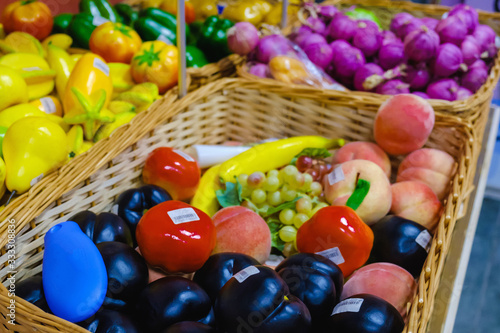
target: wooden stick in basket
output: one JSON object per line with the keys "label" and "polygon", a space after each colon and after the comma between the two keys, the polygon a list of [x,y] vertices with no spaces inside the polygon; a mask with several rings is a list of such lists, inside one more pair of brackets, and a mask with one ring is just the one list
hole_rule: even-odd
{"label": "wooden stick in basket", "polygon": [[184,0],[177,0],[177,43],[179,60],[178,83],[179,99],[186,95],[187,91],[187,85],[186,62],[186,44],[185,27],[186,23],[185,18],[185,5]]}
{"label": "wooden stick in basket", "polygon": [[282,5],[282,9],[281,24],[281,28],[284,29],[287,25],[287,20],[288,10],[289,0],[283,0]]}

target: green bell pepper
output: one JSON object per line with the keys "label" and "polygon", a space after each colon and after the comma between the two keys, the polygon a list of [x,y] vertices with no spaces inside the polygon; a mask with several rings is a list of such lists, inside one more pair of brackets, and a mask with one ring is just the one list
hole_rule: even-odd
{"label": "green bell pepper", "polygon": [[52,34],[63,33],[67,33],[67,30],[72,20],[74,15],[69,13],[64,13],[58,15],[54,17],[54,21],[53,25]]}
{"label": "green bell pepper", "polygon": [[187,46],[186,47],[186,65],[187,67],[200,68],[208,64],[209,63],[204,54],[200,49],[194,46],[190,45],[189,45]]}
{"label": "green bell pepper", "polygon": [[68,28],[67,32],[73,39],[73,47],[76,47],[85,49],[89,49],[89,43],[92,32],[94,31],[96,27],[93,22],[94,22],[94,18],[92,15],[85,13],[79,13],[74,16]]}
{"label": "green bell pepper", "polygon": [[[148,8],[139,12],[139,16],[134,25],[135,29],[141,37],[143,41],[148,41],[161,40],[171,44],[176,45],[176,18],[175,16],[160,9],[154,8]],[[189,39],[190,34],[189,27],[186,25],[186,35]]]}
{"label": "green bell pepper", "polygon": [[191,34],[190,33],[191,38],[187,42],[188,45],[196,45],[197,43],[197,41],[201,33],[201,30],[203,26],[204,21],[196,21],[192,23],[189,26]]}
{"label": "green bell pepper", "polygon": [[196,45],[204,52],[210,62],[215,62],[223,58],[231,53],[228,47],[227,40],[227,30],[235,24],[227,19],[222,19],[217,16],[210,16],[205,21],[202,28]]}
{"label": "green bell pepper", "polygon": [[85,13],[89,14],[94,17],[99,16],[107,20],[114,22],[120,22],[119,17],[117,13],[113,7],[108,1],[104,0],[81,0],[79,4],[79,9],[81,13]]}
{"label": "green bell pepper", "polygon": [[118,15],[121,19],[122,23],[128,26],[132,27],[139,16],[139,13],[133,9],[130,5],[122,3],[119,3],[114,6],[114,8]]}

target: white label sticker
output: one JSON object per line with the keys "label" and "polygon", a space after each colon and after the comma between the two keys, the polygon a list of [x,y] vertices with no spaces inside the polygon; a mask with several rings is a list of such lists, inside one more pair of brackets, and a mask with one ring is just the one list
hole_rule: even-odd
{"label": "white label sticker", "polygon": [[445,12],[442,16],[442,19],[446,19],[449,15],[449,12]]}
{"label": "white label sticker", "polygon": [[330,185],[332,185],[341,181],[345,179],[345,176],[341,165],[339,165],[329,174],[328,175],[328,181]]}
{"label": "white label sticker", "polygon": [[40,101],[42,103],[43,109],[46,114],[51,114],[56,112],[56,106],[53,100],[49,97],[43,97],[45,98],[41,98]]}
{"label": "white label sticker", "polygon": [[32,179],[30,183],[30,186],[33,186],[39,182],[43,177],[43,173],[38,176]]}
{"label": "white label sticker", "polygon": [[428,252],[430,248],[430,244],[432,237],[430,234],[427,230],[423,230],[417,237],[414,241],[418,244]]}
{"label": "white label sticker", "polygon": [[191,156],[184,152],[179,150],[175,150],[174,148],[173,152],[174,152],[182,157],[186,160],[190,162],[195,162],[195,161]]}
{"label": "white label sticker", "polygon": [[160,34],[158,38],[157,37],[157,41],[161,41],[169,45],[173,45],[171,41],[165,36]]}
{"label": "white label sticker", "polygon": [[95,58],[93,64],[94,68],[98,69],[103,72],[106,76],[109,76],[110,72],[109,66],[99,58]]}
{"label": "white label sticker", "polygon": [[240,271],[236,274],[234,276],[235,279],[240,283],[244,282],[247,278],[260,272],[258,268],[254,266],[249,266],[244,269]]}
{"label": "white label sticker", "polygon": [[317,254],[325,257],[334,263],[338,265],[339,265],[345,262],[345,260],[342,255],[341,252],[338,247],[336,247],[315,253]]}
{"label": "white label sticker", "polygon": [[23,68],[24,71],[42,71],[42,68],[38,67],[26,67],[28,68]]}
{"label": "white label sticker", "polygon": [[499,36],[495,36],[495,43],[494,43],[496,47],[496,48],[500,48],[500,38]]}
{"label": "white label sticker", "polygon": [[175,210],[168,212],[169,217],[170,217],[174,224],[178,224],[201,220],[200,219],[199,217],[196,213],[193,208],[184,208]]}
{"label": "white label sticker", "polygon": [[340,302],[340,303],[336,305],[332,313],[332,315],[339,314],[337,313],[351,312],[355,312],[355,313],[359,312],[359,311],[364,300],[365,299],[357,298],[351,298]]}
{"label": "white label sticker", "polygon": [[118,213],[118,204],[114,204],[116,205],[113,205],[111,209],[111,213],[115,214],[116,216]]}
{"label": "white label sticker", "polygon": [[93,20],[92,24],[97,27],[98,26],[99,26],[110,21],[105,18],[100,16],[95,16],[93,19]]}

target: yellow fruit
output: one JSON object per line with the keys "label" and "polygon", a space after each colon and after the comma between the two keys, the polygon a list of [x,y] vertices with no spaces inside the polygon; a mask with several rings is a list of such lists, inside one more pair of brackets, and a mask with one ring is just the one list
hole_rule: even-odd
{"label": "yellow fruit", "polygon": [[6,185],[8,190],[15,191],[20,194],[25,192],[45,175],[62,165],[67,160],[68,154],[67,134],[60,127],[49,120],[45,117],[28,117],[19,120],[10,127],[5,135],[3,146],[6,169],[7,174],[6,179]]}
{"label": "yellow fruit", "polygon": [[77,156],[81,154],[82,154],[90,149],[94,144],[93,142],[88,141],[84,141],[80,148],[76,153]]}
{"label": "yellow fruit", "polygon": [[66,34],[56,34],[48,36],[42,43],[42,44],[46,52],[47,50],[48,45],[53,45],[65,50],[69,49],[73,42],[73,41],[72,37]]}
{"label": "yellow fruit", "polygon": [[48,114],[50,115],[46,115],[45,117],[54,123],[60,126],[64,131],[64,132],[68,132],[72,126],[67,123],[66,123],[62,117],[56,115]]}
{"label": "yellow fruit", "polygon": [[6,174],[6,166],[4,161],[0,157],[0,198],[5,194],[6,188],[5,182]]}
{"label": "yellow fruit", "polygon": [[26,103],[28,100],[28,89],[27,85],[20,74],[16,71],[8,67],[0,65],[0,111],[12,105],[22,103]]}
{"label": "yellow fruit", "polygon": [[70,57],[74,64],[76,64],[78,61],[83,55],[84,54],[70,54]]}
{"label": "yellow fruit", "polygon": [[63,112],[61,103],[59,99],[53,96],[49,96],[39,99],[35,100],[29,103],[35,106],[42,111],[47,114],[52,114],[61,117],[63,116]]}
{"label": "yellow fruit", "polygon": [[134,112],[137,108],[132,104],[128,102],[124,101],[118,101],[114,100],[116,101],[111,101],[108,106],[108,109],[115,114],[117,114],[125,112]]}
{"label": "yellow fruit", "polygon": [[123,92],[128,90],[134,87],[135,83],[132,78],[130,70],[131,66],[127,64],[121,63],[108,63],[110,70],[110,74],[113,84],[114,92]]}
{"label": "yellow fruit", "polygon": [[4,39],[6,37],[3,25],[4,24],[0,23],[0,39]]}
{"label": "yellow fruit", "polygon": [[107,124],[102,125],[96,133],[93,141],[96,142],[109,136],[118,128],[128,123],[136,116],[136,112],[123,112],[125,113],[120,113],[116,115],[115,120],[114,122]]}
{"label": "yellow fruit", "polygon": [[75,63],[68,53],[64,50],[58,47],[53,45],[49,45],[47,49],[47,60],[50,67],[56,72],[55,83],[57,92],[60,98],[62,99],[65,93],[67,83],[70,75],[75,65]]}
{"label": "yellow fruit", "polygon": [[9,128],[16,121],[26,117],[36,116],[37,117],[44,117],[47,115],[43,111],[39,110],[36,106],[28,103],[20,104],[8,108],[0,112],[0,126]]}
{"label": "yellow fruit", "polygon": [[70,156],[71,157],[72,157],[76,156],[77,152],[79,152],[82,146],[84,141],[83,138],[83,129],[81,125],[73,125],[67,134],[68,140],[68,149]]}
{"label": "yellow fruit", "polygon": [[29,34],[23,32],[15,31],[6,36],[6,38],[2,41],[0,41],[0,49],[4,51],[4,53],[18,52],[23,53],[30,53],[38,55],[43,57],[45,54],[44,50],[40,42],[36,38]]}

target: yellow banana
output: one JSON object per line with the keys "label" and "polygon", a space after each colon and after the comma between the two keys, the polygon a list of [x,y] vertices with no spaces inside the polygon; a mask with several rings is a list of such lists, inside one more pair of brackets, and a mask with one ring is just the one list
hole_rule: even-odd
{"label": "yellow banana", "polygon": [[125,112],[134,112],[137,108],[132,104],[128,102],[124,101],[118,101],[114,100],[116,101],[111,101],[108,106],[108,109],[115,114],[117,114]]}
{"label": "yellow banana", "polygon": [[109,136],[118,128],[126,124],[132,120],[136,116],[136,112],[125,112],[115,115],[115,121],[111,123],[101,125],[101,126],[96,133],[94,137],[93,141],[96,142]]}
{"label": "yellow banana", "polygon": [[55,85],[58,94],[61,100],[65,93],[67,83],[72,70],[75,64],[72,60],[70,56],[66,51],[61,48],[54,45],[48,45],[47,50],[47,60],[50,67],[56,72]]}
{"label": "yellow banana", "polygon": [[81,125],[75,125],[71,127],[71,129],[67,132],[68,144],[68,150],[70,153],[70,158],[76,156],[77,154],[80,150],[82,146],[84,141],[83,138],[83,129]]}
{"label": "yellow banana", "polygon": [[73,42],[73,41],[72,37],[66,34],[55,34],[49,36],[43,40],[42,45],[46,52],[48,49],[48,45],[53,45],[59,47],[64,50],[65,50],[69,49]]}

